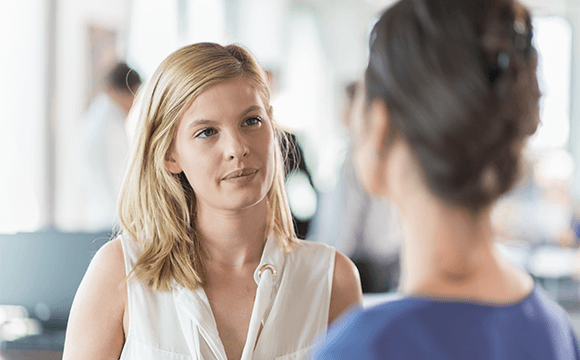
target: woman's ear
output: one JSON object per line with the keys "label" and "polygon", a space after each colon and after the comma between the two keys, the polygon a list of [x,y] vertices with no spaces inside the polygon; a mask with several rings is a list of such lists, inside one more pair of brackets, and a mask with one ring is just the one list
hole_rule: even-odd
{"label": "woman's ear", "polygon": [[368,130],[370,144],[373,150],[376,151],[377,156],[381,157],[385,152],[389,134],[389,116],[387,107],[383,100],[375,99],[370,105],[367,113],[368,125],[369,126]]}
{"label": "woman's ear", "polygon": [[374,99],[367,105],[359,103],[359,109],[353,123],[356,137],[355,154],[355,167],[360,181],[364,189],[369,193],[378,196],[384,196],[385,182],[385,172],[387,160],[387,139],[389,130],[388,117],[388,111],[386,106],[382,100]]}
{"label": "woman's ear", "polygon": [[175,160],[174,156],[172,151],[169,151],[166,156],[165,158],[164,165],[166,169],[170,172],[174,174],[178,174],[182,172],[182,169],[177,160]]}

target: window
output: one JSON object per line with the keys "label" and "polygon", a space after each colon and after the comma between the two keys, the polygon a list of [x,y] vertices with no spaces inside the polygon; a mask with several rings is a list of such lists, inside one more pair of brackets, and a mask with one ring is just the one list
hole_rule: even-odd
{"label": "window", "polygon": [[45,224],[46,207],[45,143],[46,125],[46,73],[44,63],[47,42],[45,34],[46,20],[46,1],[23,0],[0,2],[0,45],[5,55],[0,56],[0,120],[0,175],[0,233],[11,233],[19,231],[32,231]]}

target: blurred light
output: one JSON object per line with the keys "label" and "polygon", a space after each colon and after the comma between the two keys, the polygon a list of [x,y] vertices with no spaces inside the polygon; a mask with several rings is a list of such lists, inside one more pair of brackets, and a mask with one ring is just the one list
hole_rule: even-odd
{"label": "blurred light", "polygon": [[149,79],[163,59],[179,47],[179,23],[177,2],[170,1],[142,0],[137,0],[132,2],[133,4],[129,34],[129,42],[127,59],[140,73],[145,79]]}
{"label": "blurred light", "polygon": [[0,336],[3,340],[12,341],[25,336],[27,332],[27,328],[24,319],[14,319],[5,323],[0,327]]}
{"label": "blurred light", "polygon": [[571,249],[555,248],[547,247],[545,248],[541,248],[536,251],[530,260],[529,266],[529,270],[534,277],[549,278],[560,278],[572,275],[576,267],[577,255],[575,250]]}
{"label": "blurred light", "polygon": [[23,318],[17,318],[5,323],[0,326],[0,339],[8,341],[13,341],[23,337],[33,335],[37,335],[42,333],[42,328],[39,322],[33,319]]}
{"label": "blurred light", "polygon": [[398,0],[365,0],[366,2],[379,8],[384,8],[389,6],[396,2]]}
{"label": "blurred light", "polygon": [[28,318],[28,312],[23,306],[0,305],[0,340],[13,341],[25,336],[40,334],[42,331],[42,327],[38,320]]}
{"label": "blurred light", "polygon": [[46,9],[43,1],[24,0],[20,1],[0,1],[0,46],[6,54],[27,54],[27,56],[0,56],[0,68],[11,70],[2,72],[0,83],[0,166],[3,170],[0,174],[0,233],[11,233],[35,230],[41,225],[40,211],[44,181],[40,180],[44,174],[43,169],[43,147],[45,124],[44,78],[45,80],[44,46],[46,42],[43,32],[46,26],[44,22]]}
{"label": "blurred light", "polygon": [[538,184],[543,187],[547,187],[555,181],[568,181],[572,176],[574,172],[574,160],[571,154],[566,149],[557,149],[548,151],[542,153],[540,158],[534,167],[534,175]]}
{"label": "blurred light", "polygon": [[275,110],[276,121],[284,128],[296,133],[306,132],[308,134],[321,124],[323,113],[320,106],[323,102],[322,95],[322,90],[325,79],[325,68],[323,62],[324,54],[319,32],[317,27],[316,20],[312,14],[305,12],[297,12],[292,18],[289,34],[290,39],[288,51],[286,78],[280,80],[286,86],[280,93],[277,99],[273,99],[272,104]]}
{"label": "blurred light", "polygon": [[398,292],[389,292],[385,293],[363,293],[363,308],[365,309],[389,302],[401,299],[404,296]]}
{"label": "blurred light", "polygon": [[565,18],[557,16],[550,17],[538,17],[533,19],[534,33],[534,45],[538,52],[538,63],[537,72],[540,89],[542,96],[540,100],[540,114],[541,122],[537,131],[530,140],[531,145],[536,148],[543,148],[566,147],[568,143],[570,128],[570,101],[572,46],[572,28]]}
{"label": "blurred light", "polygon": [[4,305],[0,305],[0,324],[13,319],[22,318],[27,318],[28,314],[27,309],[22,306]]}
{"label": "blurred light", "polygon": [[211,1],[201,0],[191,0],[188,17],[189,32],[185,36],[180,39],[183,44],[187,44],[201,42],[211,42],[222,43],[226,38],[225,8],[223,0],[215,0]]}
{"label": "blurred light", "polygon": [[50,319],[51,313],[50,308],[44,303],[37,303],[35,306],[34,310],[35,316],[39,319],[43,321],[47,321]]}
{"label": "blurred light", "polygon": [[514,264],[524,269],[527,268],[527,264],[531,253],[530,249],[523,247],[513,246],[509,246],[502,243],[496,242],[495,246],[500,253],[506,258]]}
{"label": "blurred light", "polygon": [[296,171],[288,176],[286,183],[287,194],[290,207],[293,214],[298,220],[305,221],[311,219],[314,215],[317,205],[317,198],[315,190],[312,187],[306,175],[300,171]]}
{"label": "blurred light", "polygon": [[[31,178],[20,172],[10,172],[10,176],[4,179],[0,178],[0,203],[6,206],[0,206],[0,233],[9,234],[26,231],[33,231],[39,228],[41,219],[40,216],[40,205],[36,196],[30,190],[33,186]],[[17,149],[16,139],[14,139],[14,144],[4,143],[4,145],[13,149]]]}

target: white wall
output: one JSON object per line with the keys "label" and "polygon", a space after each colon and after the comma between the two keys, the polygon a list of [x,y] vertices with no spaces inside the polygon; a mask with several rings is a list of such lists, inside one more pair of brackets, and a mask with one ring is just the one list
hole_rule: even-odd
{"label": "white wall", "polygon": [[0,1],[0,48],[3,52],[0,58],[0,122],[0,202],[0,232],[12,232],[20,230],[33,230],[44,222],[42,211],[46,205],[46,191],[44,191],[45,165],[44,158],[46,122],[46,70],[43,62],[46,52],[46,19],[47,1],[30,0]]}
{"label": "white wall", "polygon": [[570,22],[572,27],[573,35],[572,39],[573,43],[572,48],[572,67],[571,90],[572,94],[571,99],[571,115],[570,134],[569,149],[575,160],[575,175],[572,180],[571,189],[572,195],[576,203],[580,203],[580,2],[576,1],[569,1],[568,4],[566,16]]}
{"label": "white wall", "polygon": [[79,229],[83,211],[78,181],[77,168],[78,160],[76,156],[79,152],[74,140],[77,135],[75,129],[85,109],[87,94],[87,81],[89,48],[88,37],[88,25],[98,25],[117,30],[120,42],[119,55],[124,56],[130,16],[130,0],[105,0],[93,1],[59,0],[57,11],[57,57],[55,107],[56,151],[56,225],[67,230],[74,230]]}

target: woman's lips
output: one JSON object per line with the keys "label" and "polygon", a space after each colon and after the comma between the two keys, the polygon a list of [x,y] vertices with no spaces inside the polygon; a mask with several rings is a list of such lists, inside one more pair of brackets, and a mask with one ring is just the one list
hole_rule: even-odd
{"label": "woman's lips", "polygon": [[252,168],[245,168],[243,169],[239,169],[231,172],[225,176],[222,180],[234,180],[252,176],[253,175],[257,173],[258,169]]}

